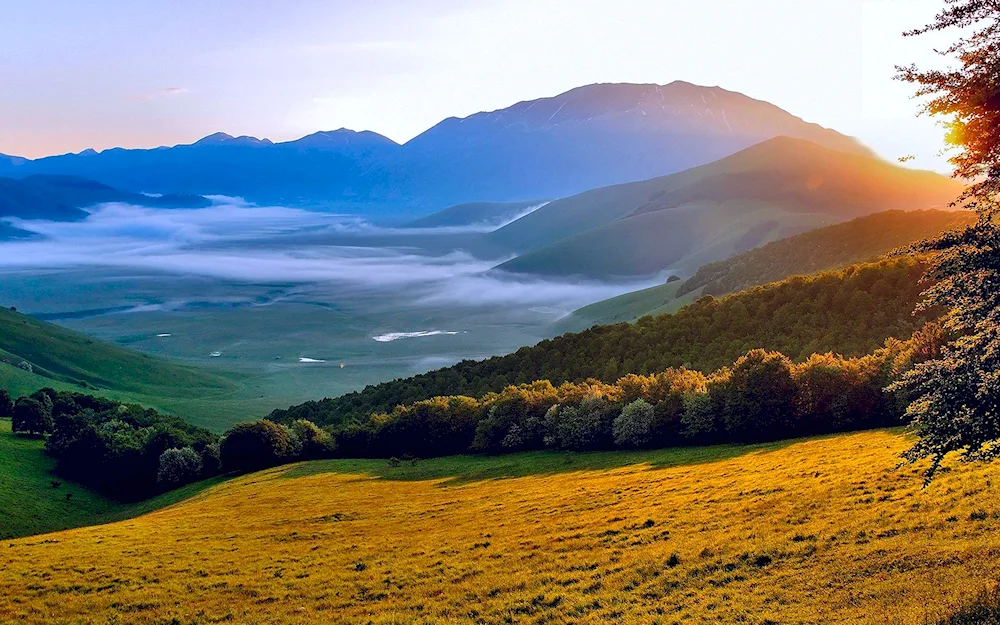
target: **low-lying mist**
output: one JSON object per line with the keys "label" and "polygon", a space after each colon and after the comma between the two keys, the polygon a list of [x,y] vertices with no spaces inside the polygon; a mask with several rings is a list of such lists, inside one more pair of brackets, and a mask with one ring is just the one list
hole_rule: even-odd
{"label": "low-lying mist", "polygon": [[[121,204],[100,205],[82,222],[12,220],[12,225],[39,235],[35,239],[0,242],[0,270],[7,272],[93,268],[171,275],[200,276],[226,282],[270,284],[323,284],[349,292],[357,289],[407,293],[400,305],[498,306],[515,304],[547,308],[556,316],[593,302],[643,285],[548,281],[508,276],[489,270],[512,256],[501,251],[477,252],[477,236],[504,224],[418,229],[377,227],[361,218],[285,207],[257,207],[218,197],[216,206],[198,209],[153,209]],[[447,238],[446,244],[427,245],[436,235]]]}

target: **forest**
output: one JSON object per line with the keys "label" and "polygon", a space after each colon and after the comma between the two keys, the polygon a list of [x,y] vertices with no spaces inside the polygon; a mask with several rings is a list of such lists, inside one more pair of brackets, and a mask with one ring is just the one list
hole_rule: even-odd
{"label": "forest", "polygon": [[599,325],[582,332],[560,336],[510,354],[481,361],[468,361],[424,374],[374,385],[338,398],[312,401],[271,413],[269,420],[286,423],[303,418],[320,425],[338,427],[351,421],[367,419],[372,412],[390,413],[396,406],[449,395],[478,398],[503,391],[506,387],[545,379],[555,385],[594,379],[609,384],[628,374],[645,375],[681,367],[707,374],[730,364],[754,348],[780,352],[798,363],[817,353],[834,352],[848,357],[869,354],[890,337],[906,338],[937,314],[932,311],[912,314],[922,290],[923,263],[912,257],[899,257],[804,277],[795,277],[718,299],[707,295],[675,314],[641,318],[634,324]]}

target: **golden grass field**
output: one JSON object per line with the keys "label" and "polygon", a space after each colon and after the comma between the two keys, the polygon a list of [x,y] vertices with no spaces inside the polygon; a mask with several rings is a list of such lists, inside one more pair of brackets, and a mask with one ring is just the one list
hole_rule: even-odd
{"label": "golden grass field", "polygon": [[961,466],[945,472],[925,491],[917,468],[893,469],[907,443],[899,433],[873,432],[795,442],[707,463],[661,468],[642,465],[480,481],[402,480],[343,472],[351,463],[326,462],[274,469],[218,485],[186,502],[128,521],[0,543],[0,622],[7,623],[608,623],[924,623],[1000,579],[1000,485],[997,466]]}

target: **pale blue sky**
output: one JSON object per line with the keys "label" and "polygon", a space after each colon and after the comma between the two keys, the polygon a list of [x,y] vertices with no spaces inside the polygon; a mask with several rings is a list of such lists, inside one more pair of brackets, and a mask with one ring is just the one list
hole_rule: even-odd
{"label": "pale blue sky", "polygon": [[891,81],[894,63],[928,62],[933,41],[902,40],[900,31],[929,21],[942,0],[593,0],[240,0],[0,0],[0,152],[34,157],[89,148],[142,147],[189,142],[215,131],[288,140],[314,131],[345,127],[376,131],[403,142],[445,117],[505,107],[517,101],[551,95],[591,82],[669,82],[676,79],[728,88],[770,101],[801,117],[858,136],[889,159],[914,153],[916,165],[942,168],[940,130],[929,120],[916,120],[908,86]]}

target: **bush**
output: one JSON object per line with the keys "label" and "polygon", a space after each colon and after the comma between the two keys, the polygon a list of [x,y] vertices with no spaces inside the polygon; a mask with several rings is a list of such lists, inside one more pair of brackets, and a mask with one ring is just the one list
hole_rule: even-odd
{"label": "bush", "polygon": [[656,426],[656,417],[654,407],[642,399],[637,399],[624,407],[621,413],[613,422],[613,434],[616,445],[623,447],[643,448],[649,445],[654,438]]}
{"label": "bush", "polygon": [[167,449],[159,456],[159,466],[157,476],[157,482],[162,485],[170,487],[175,487],[195,481],[201,477],[203,469],[201,457],[192,447]]}
{"label": "bush", "polygon": [[290,447],[289,433],[284,427],[268,420],[260,420],[236,425],[225,434],[220,445],[220,456],[223,468],[228,471],[253,471],[278,464],[289,455]]}
{"label": "bush", "polygon": [[39,436],[52,432],[53,422],[51,408],[51,400],[47,403],[33,397],[20,397],[13,406],[12,417],[12,431],[18,433]]}

